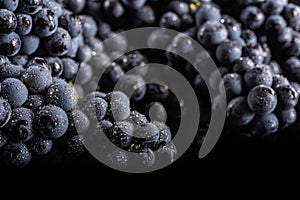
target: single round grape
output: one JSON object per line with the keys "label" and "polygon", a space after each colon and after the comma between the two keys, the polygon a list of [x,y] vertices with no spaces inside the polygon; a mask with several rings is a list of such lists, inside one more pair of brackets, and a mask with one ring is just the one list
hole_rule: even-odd
{"label": "single round grape", "polygon": [[20,51],[21,47],[21,40],[19,36],[19,35],[14,32],[12,32],[8,34],[0,34],[0,54],[8,56],[14,56]]}
{"label": "single round grape", "polygon": [[265,115],[270,113],[276,108],[277,104],[277,96],[274,90],[270,87],[263,85],[258,85],[251,89],[248,95],[247,100],[249,106],[254,113],[261,115]]}
{"label": "single round grape", "polygon": [[273,81],[272,88],[276,90],[277,88],[283,85],[288,85],[290,84],[287,78],[281,75],[274,75],[273,77]]}
{"label": "single round grape", "polygon": [[40,38],[38,36],[34,35],[25,35],[27,36],[22,36],[21,39],[22,47],[21,45],[20,53],[26,55],[31,55],[37,51],[40,44]]}
{"label": "single round grape", "polygon": [[242,92],[243,88],[242,84],[242,78],[239,74],[235,73],[228,73],[230,74],[226,74],[223,78],[223,83],[221,83],[221,85],[224,84],[225,89],[227,98],[229,100],[237,96],[240,96]]}
{"label": "single round grape", "polygon": [[14,78],[8,78],[1,82],[1,96],[9,102],[9,103],[13,108],[16,107],[22,106],[26,101],[28,96],[28,90],[26,86],[18,79]]}
{"label": "single round grape", "polygon": [[255,67],[247,71],[244,76],[244,79],[248,88],[250,89],[254,87],[255,86],[259,85],[272,86],[273,80],[273,75],[271,69],[270,70],[269,66],[265,65],[261,64],[263,65],[258,65]]}
{"label": "single round grape", "polygon": [[9,121],[11,119],[12,111],[10,104],[5,100],[4,99],[0,98],[0,128],[3,128]]}
{"label": "single round grape", "polygon": [[30,149],[33,154],[40,155],[45,155],[49,153],[52,149],[53,145],[53,141],[51,139],[39,136],[40,137],[35,137],[29,142],[28,147]]}
{"label": "single round grape", "polygon": [[50,105],[42,107],[38,111],[36,117],[36,124],[38,129],[42,135],[48,138],[58,138],[62,136],[66,133],[69,124],[68,117],[64,110],[63,110],[59,107],[51,105]]}
{"label": "single round grape", "polygon": [[51,72],[45,67],[40,67],[32,65],[33,66],[28,67],[23,74],[22,73],[21,79],[31,93],[41,93],[47,90],[48,88],[52,83],[52,79]]}
{"label": "single round grape", "polygon": [[225,26],[222,24],[216,21],[207,21],[200,27],[198,32],[197,37],[200,43],[206,45],[215,45],[219,44],[224,41],[225,41],[228,35],[228,33]]}
{"label": "single round grape", "polygon": [[32,14],[31,15],[35,14],[42,9],[43,4],[43,0],[19,0],[19,9],[24,12],[28,14]]}
{"label": "single round grape", "polygon": [[238,73],[243,75],[244,74],[249,70],[253,68],[254,68],[254,63],[250,58],[246,57],[242,57],[237,60],[236,61],[233,67],[233,72]]}
{"label": "single round grape", "polygon": [[116,121],[121,121],[127,119],[130,115],[130,103],[129,99],[124,93],[117,91],[107,94],[106,98],[105,99],[107,100],[109,107],[109,113],[110,117]]}
{"label": "single round grape", "polygon": [[56,56],[61,56],[66,55],[69,50],[70,50],[71,44],[71,37],[69,33],[64,29],[62,28],[58,28],[56,32],[52,35],[51,36],[44,39],[44,45],[49,54]]}
{"label": "single round grape", "polygon": [[3,150],[2,153],[2,157],[5,164],[11,167],[18,167],[16,168],[24,167],[30,163],[31,159],[31,154],[25,144],[21,143],[11,143],[7,145],[6,145]]}
{"label": "single round grape", "polygon": [[19,0],[0,0],[0,8],[6,9],[11,11],[15,11],[17,8],[19,4]]}
{"label": "single round grape", "polygon": [[90,122],[88,118],[85,114],[85,113],[77,109],[73,111],[69,114],[69,129],[80,134],[86,133],[84,132],[87,131],[90,125]]}
{"label": "single round grape", "polygon": [[60,107],[66,111],[70,111],[70,110],[74,109],[77,104],[78,101],[76,93],[74,87],[71,86],[63,80],[62,79],[58,79],[57,81],[52,83],[48,89],[46,94],[46,98],[49,103]]}
{"label": "single round grape", "polygon": [[[143,78],[139,76],[135,75],[124,75],[119,81],[119,85],[120,87],[118,89],[123,92],[129,95],[131,95],[130,98],[135,101],[139,101],[140,100],[145,96],[146,92],[146,84]],[[129,92],[134,92],[132,93]]]}
{"label": "single round grape", "polygon": [[240,17],[241,22],[245,25],[251,28],[252,29],[256,29],[260,28],[263,23],[264,23],[265,17],[263,12],[258,7],[254,6],[250,6],[248,7],[247,7],[243,10],[242,11]]}
{"label": "single round grape", "polygon": [[253,119],[255,115],[254,113],[249,107],[247,103],[247,98],[245,97],[238,97],[233,99],[228,103],[227,110],[227,115],[230,121],[233,125],[239,126],[243,126],[249,124]]}
{"label": "single round grape", "polygon": [[[17,19],[14,13],[13,12],[6,9],[0,9],[0,34],[7,33],[5,34],[10,33],[16,30],[17,26]],[[1,5],[1,1],[0,3]]]}
{"label": "single round grape", "polygon": [[34,135],[33,121],[35,116],[34,115],[33,111],[29,109],[21,107],[13,109],[11,120],[8,126],[10,133],[11,137],[15,140],[17,141],[21,141],[25,142],[30,140]]}
{"label": "single round grape", "polygon": [[278,99],[278,105],[279,105],[281,109],[286,110],[293,108],[297,105],[299,97],[299,95],[295,89],[292,86],[288,85],[282,85],[278,87],[277,86],[276,91]]}
{"label": "single round grape", "polygon": [[275,114],[271,113],[270,114],[262,115],[257,115],[253,120],[249,126],[250,130],[250,132],[249,136],[260,137],[269,135],[278,131],[279,127],[279,121]]}
{"label": "single round grape", "polygon": [[227,40],[218,45],[216,52],[216,56],[219,62],[223,65],[229,65],[233,63],[237,60],[242,56],[242,49],[240,45],[237,42],[233,41]]}

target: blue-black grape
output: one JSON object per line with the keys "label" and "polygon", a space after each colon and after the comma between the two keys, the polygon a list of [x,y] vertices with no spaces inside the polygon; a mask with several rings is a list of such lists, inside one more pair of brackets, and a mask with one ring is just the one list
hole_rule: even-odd
{"label": "blue-black grape", "polygon": [[58,19],[54,12],[51,10],[47,8],[44,8],[36,14],[33,19],[34,25],[34,29],[35,33],[41,37],[48,37],[54,34],[58,27]]}
{"label": "blue-black grape", "polygon": [[35,14],[42,9],[43,4],[43,0],[19,0],[19,9],[24,12],[28,14]]}
{"label": "blue-black grape", "polygon": [[0,54],[8,56],[14,56],[20,51],[21,47],[21,40],[19,35],[14,32],[12,32],[8,34],[0,34]]}
{"label": "blue-black grape", "polygon": [[33,154],[40,155],[45,155],[49,153],[52,149],[53,145],[53,143],[52,139],[46,138],[47,137],[38,136],[36,137],[35,137],[29,142],[28,147],[31,151]]}
{"label": "blue-black grape", "polygon": [[0,130],[0,147],[1,149],[4,145],[5,147],[5,144],[9,141],[9,137],[4,133]]}
{"label": "blue-black grape", "polygon": [[99,83],[100,83],[101,87],[103,87],[104,91],[112,91],[114,87],[114,85],[118,82],[120,78],[124,76],[124,72],[120,66],[115,63],[113,63],[108,67],[107,67],[102,76]]}
{"label": "blue-black grape", "polygon": [[278,105],[281,109],[286,110],[293,108],[297,105],[299,97],[299,95],[295,89],[292,86],[288,85],[282,85],[278,87],[277,86],[276,91],[278,99]]}
{"label": "blue-black grape", "polygon": [[10,78],[18,78],[24,70],[24,69],[21,65],[17,64],[14,64],[10,62],[8,58],[0,55],[0,75],[1,79]]}
{"label": "blue-black grape", "polygon": [[87,45],[83,45],[79,47],[77,52],[76,57],[77,61],[81,63],[84,62],[89,61],[92,55],[92,49]]}
{"label": "blue-black grape", "polygon": [[87,131],[90,125],[90,122],[88,118],[85,113],[77,109],[69,113],[69,130],[71,130],[73,132],[81,134],[85,133],[85,131]]}
{"label": "blue-black grape", "polygon": [[256,32],[251,31],[253,30],[247,29],[243,29],[242,32],[241,36],[244,40],[246,44],[247,45],[251,45],[252,43],[252,45],[257,43],[257,37],[255,33]]}
{"label": "blue-black grape", "polygon": [[203,4],[198,10],[195,15],[196,23],[197,27],[199,27],[204,23],[208,21],[219,21],[221,19],[221,15],[220,10],[216,5],[211,3],[206,3],[208,4]]}
{"label": "blue-black grape", "polygon": [[73,0],[71,1],[66,1],[67,6],[74,12],[76,13],[80,13],[84,8],[86,4],[86,0]]}
{"label": "blue-black grape", "polygon": [[37,128],[42,135],[48,138],[58,138],[62,136],[66,133],[69,124],[68,117],[64,110],[59,107],[53,105],[49,105],[43,107],[38,110],[36,117],[36,124]]}
{"label": "blue-black grape", "polygon": [[159,23],[160,27],[165,28],[174,29],[176,30],[180,28],[181,24],[181,20],[180,17],[175,13],[170,11],[166,13],[165,13],[161,18]]}
{"label": "blue-black grape", "polygon": [[227,100],[231,100],[233,98],[241,95],[243,89],[242,82],[242,78],[239,74],[235,73],[227,73],[223,78],[223,83],[225,88],[227,99]]}
{"label": "blue-black grape", "polygon": [[274,74],[282,74],[282,69],[279,63],[273,60],[269,63],[270,70],[271,69],[273,73]]}
{"label": "blue-black grape", "polygon": [[290,56],[299,56],[300,54],[300,33],[297,32],[293,32],[292,35],[292,39],[290,43],[289,43],[287,48],[286,49],[286,54]]}
{"label": "blue-black grape", "polygon": [[103,98],[94,96],[95,97],[91,98],[83,104],[82,105],[82,111],[91,119],[95,119],[99,121],[103,120],[108,110],[108,104]]}
{"label": "blue-black grape", "polygon": [[286,77],[277,74],[273,76],[273,79],[272,88],[276,90],[277,88],[283,85],[288,85],[290,84]]}
{"label": "blue-black grape", "polygon": [[4,9],[0,9],[0,34],[6,33],[10,33],[14,31],[17,27],[17,19],[14,13],[11,11]]}
{"label": "blue-black grape", "polygon": [[143,7],[146,2],[146,0],[121,0],[124,4],[131,8],[135,9],[139,9],[139,8]]}
{"label": "blue-black grape", "polygon": [[44,45],[49,54],[56,56],[62,56],[67,54],[71,47],[71,37],[69,33],[64,29],[59,27],[55,33],[49,37],[45,38],[44,41]]}
{"label": "blue-black grape", "polygon": [[115,18],[119,18],[124,14],[125,10],[123,6],[119,1],[115,0],[105,0],[103,4],[104,9],[108,15],[113,16]]}
{"label": "blue-black grape", "polygon": [[21,107],[13,109],[13,110],[10,123],[9,122],[8,128],[10,132],[10,134],[9,134],[12,138],[13,139],[17,141],[23,141],[25,142],[29,140],[33,137],[35,133],[34,132],[33,121],[35,116],[34,115],[33,111],[27,108],[26,108]]}
{"label": "blue-black grape", "polygon": [[288,0],[266,0],[261,6],[264,12],[268,14],[278,14],[282,12],[284,8],[285,5],[287,4]]}
{"label": "blue-black grape", "polygon": [[45,100],[43,96],[41,95],[35,94],[33,95],[29,95],[27,100],[24,105],[24,107],[28,108],[34,111],[36,111],[40,108],[45,105]]}
{"label": "blue-black grape", "polygon": [[18,13],[16,14],[17,20],[17,26],[15,32],[17,33],[21,36],[29,34],[32,29],[33,23],[31,15],[26,14],[22,13]]}
{"label": "blue-black grape", "polygon": [[222,24],[216,21],[208,21],[202,25],[199,29],[197,37],[201,44],[208,45],[215,45],[219,44],[224,41],[225,41],[228,35],[228,33],[225,26]]}
{"label": "blue-black grape", "polygon": [[82,15],[81,18],[81,22],[83,26],[83,36],[86,38],[94,37],[97,33],[98,29],[97,31],[97,24],[95,20],[91,17],[86,15]]}
{"label": "blue-black grape", "polygon": [[133,125],[137,127],[142,126],[148,123],[149,122],[146,116],[136,111],[131,111],[129,118],[126,120],[129,120]]}
{"label": "blue-black grape", "polygon": [[47,101],[51,104],[61,107],[63,110],[68,111],[74,109],[77,104],[78,101],[76,93],[74,87],[70,86],[67,82],[62,79],[58,79],[57,81],[53,82],[47,90],[46,97]]}
{"label": "blue-black grape", "polygon": [[85,151],[84,142],[84,138],[82,136],[78,135],[73,135],[68,138],[67,137],[65,149],[66,156],[68,156],[68,158],[73,158],[82,155]]}
{"label": "blue-black grape", "polygon": [[76,78],[76,81],[81,84],[83,85],[89,82],[93,77],[93,71],[92,67],[88,64],[86,63],[82,63],[80,67],[79,72]]}
{"label": "blue-black grape", "polygon": [[286,60],[284,66],[283,64],[283,69],[288,78],[293,81],[298,81],[300,77],[300,60],[296,57],[290,57],[290,58]]}
{"label": "blue-black grape", "polygon": [[151,147],[151,146],[159,141],[159,128],[155,125],[152,123],[148,123],[143,126],[141,126],[135,129],[133,134],[134,134],[133,140],[132,143],[134,144],[133,148],[130,149],[130,151],[138,152],[140,150],[146,147],[152,148]]}
{"label": "blue-black grape", "polygon": [[228,15],[223,15],[221,20],[220,18],[220,22],[225,25],[226,28],[228,32],[228,37],[231,39],[235,39],[240,37],[242,32],[241,24],[237,22],[234,18]]}
{"label": "blue-black grape", "polygon": [[108,130],[106,134],[110,141],[119,147],[123,149],[128,149],[130,146],[132,141],[133,135],[134,127],[130,122],[126,121],[121,121],[123,122],[118,122],[112,127]]}
{"label": "blue-black grape", "polygon": [[122,68],[125,72],[127,72],[131,70],[132,74],[143,76],[144,76],[148,73],[149,69],[149,68],[146,63],[147,63],[147,58],[139,52],[138,51],[134,51],[122,56],[116,60],[116,64],[117,62]]}
{"label": "blue-black grape", "polygon": [[233,63],[242,56],[242,49],[240,45],[237,42],[233,41],[227,40],[218,45],[216,52],[216,56],[219,62],[223,65],[229,65]]}
{"label": "blue-black grape", "polygon": [[276,132],[279,128],[279,121],[275,114],[271,113],[272,114],[260,115],[255,116],[255,117],[249,126],[250,129],[248,134],[251,136],[257,137],[258,136],[264,136],[269,135]]}
{"label": "blue-black grape", "polygon": [[247,100],[249,106],[254,113],[261,115],[265,115],[271,113],[276,108],[277,104],[277,96],[274,90],[270,87],[263,85],[258,85],[251,89],[248,95]]}
{"label": "blue-black grape", "polygon": [[17,8],[19,4],[19,0],[0,0],[0,8],[6,9],[11,11],[15,11]]}
{"label": "blue-black grape", "polygon": [[48,88],[52,83],[51,71],[47,70],[49,69],[45,67],[40,67],[32,65],[33,66],[28,67],[23,73],[21,77],[21,79],[31,93],[39,93],[43,92],[48,89]]}
{"label": "blue-black grape", "polygon": [[31,55],[35,52],[36,52],[40,44],[40,38],[38,36],[34,35],[28,35],[21,37],[21,41],[22,45],[21,46],[20,53],[26,55]]}
{"label": "blue-black grape", "polygon": [[18,107],[23,105],[27,99],[28,95],[28,90],[26,86],[18,79],[14,78],[8,78],[1,82],[1,96],[8,101],[11,106],[14,107]]}
{"label": "blue-black grape", "polygon": [[143,78],[137,75],[124,75],[119,81],[119,85],[120,87],[118,89],[123,92],[129,95],[131,95],[130,98],[135,101],[139,101],[140,100],[145,96],[146,92],[146,84]]}
{"label": "blue-black grape", "polygon": [[290,3],[285,6],[284,11],[283,13],[286,19],[290,26],[291,26],[298,31],[300,30],[300,25],[299,21],[300,17],[300,7],[298,5],[291,3]]}
{"label": "blue-black grape", "polygon": [[72,38],[74,38],[81,34],[83,32],[83,28],[84,24],[82,22],[81,17],[78,16],[71,12],[70,11],[64,10],[63,14],[62,15],[59,19],[59,22],[60,26],[64,28],[68,31]]}
{"label": "blue-black grape", "polygon": [[266,31],[270,33],[274,33],[272,32],[274,31],[278,32],[286,28],[287,26],[287,24],[284,18],[279,15],[272,15],[270,16],[266,19],[265,26]]}
{"label": "blue-black grape", "polygon": [[151,121],[166,122],[167,118],[167,110],[166,112],[165,106],[158,102],[152,102],[146,106],[146,110],[148,110],[148,115]]}
{"label": "blue-black grape", "polygon": [[261,45],[259,44],[249,44],[249,45],[243,48],[243,56],[249,57],[255,64],[259,64],[263,63],[265,58],[265,54],[263,49]]}
{"label": "blue-black grape", "polygon": [[158,127],[159,133],[159,135],[158,142],[154,143],[152,147],[150,148],[153,148],[154,151],[155,149],[156,148],[166,145],[170,143],[172,139],[172,134],[170,129],[165,123],[157,121],[153,121],[153,124]]}
{"label": "blue-black grape", "polygon": [[244,74],[249,70],[253,68],[254,68],[254,63],[250,58],[246,57],[242,57],[237,60],[236,61],[233,67],[233,72],[238,73],[243,75]]}
{"label": "blue-black grape", "polygon": [[19,65],[23,67],[27,64],[28,60],[28,56],[26,55],[17,55],[11,58],[11,62],[16,65]]}
{"label": "blue-black grape", "polygon": [[175,1],[171,1],[168,7],[169,9],[170,10],[176,13],[181,16],[185,14],[189,13],[189,7],[187,3],[182,1],[176,0]]}
{"label": "blue-black grape", "polygon": [[10,104],[5,100],[1,98],[0,99],[0,128],[4,127],[9,121],[10,119],[12,114],[12,110]]}
{"label": "blue-black grape", "polygon": [[49,0],[48,2],[44,2],[45,5],[46,3],[46,5],[58,18],[62,15],[63,11],[63,5],[62,5],[59,3],[55,1]]}
{"label": "blue-black grape", "polygon": [[2,158],[5,164],[10,167],[24,167],[30,163],[31,159],[31,154],[25,144],[21,143],[10,143],[5,146],[2,152]]}
{"label": "blue-black grape", "polygon": [[295,109],[293,108],[292,108],[288,110],[281,110],[277,112],[277,116],[280,122],[284,128],[294,123],[295,121],[296,123],[297,117],[297,113]]}
{"label": "blue-black grape", "polygon": [[78,72],[79,68],[79,67],[78,63],[73,60],[73,59],[68,58],[64,58],[62,59],[61,60],[63,65],[63,69],[62,78],[63,78],[67,81],[74,81]]}
{"label": "blue-black grape", "polygon": [[63,63],[59,57],[46,57],[45,60],[50,67],[51,69],[51,73],[52,77],[60,77],[62,74],[64,70],[64,66]]}
{"label": "blue-black grape", "polygon": [[252,29],[256,29],[260,28],[263,23],[264,23],[265,17],[264,13],[258,7],[254,6],[250,6],[248,7],[247,7],[243,10],[242,11],[240,17],[241,22],[245,25],[251,28]]}
{"label": "blue-black grape", "polygon": [[268,65],[267,65],[261,64],[263,65],[258,65],[255,67],[247,71],[244,76],[244,79],[248,88],[250,89],[255,86],[260,85],[272,86],[273,80],[273,75],[271,70]]}
{"label": "blue-black grape", "polygon": [[238,97],[233,99],[228,103],[227,110],[227,115],[230,121],[233,125],[242,126],[249,124],[253,119],[255,115],[254,113],[249,107],[247,103],[247,98],[245,97]]}
{"label": "blue-black grape", "polygon": [[121,121],[127,119],[130,115],[130,103],[129,99],[124,93],[117,91],[116,91],[108,94],[107,95],[105,98],[107,100],[109,107],[109,113],[110,117],[116,121]]}

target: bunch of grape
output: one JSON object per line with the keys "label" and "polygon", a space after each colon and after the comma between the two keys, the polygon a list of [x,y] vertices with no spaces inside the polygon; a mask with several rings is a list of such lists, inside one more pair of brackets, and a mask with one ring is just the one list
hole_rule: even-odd
{"label": "bunch of grape", "polygon": [[[97,119],[97,130],[106,135],[115,145],[124,150],[141,154],[153,155],[153,151],[159,151],[163,154],[168,154],[171,162],[176,153],[176,148],[171,144],[172,135],[169,128],[162,119],[154,119],[150,122],[146,116],[136,111],[131,111],[129,98],[121,92],[113,91],[114,84],[123,76],[121,87],[138,87],[132,98],[133,101],[141,100],[146,94],[147,87],[148,93],[156,94],[156,90],[160,86],[144,86],[143,76],[147,73],[146,58],[137,51],[126,54],[114,62],[110,58],[104,51],[101,40],[114,34],[108,24],[104,23],[100,26],[98,21],[101,17],[93,18],[89,13],[98,15],[103,2],[97,1],[83,1],[1,0],[0,5],[0,113],[0,135],[1,163],[6,166],[21,167],[28,165],[32,161],[42,159],[52,152],[61,153],[66,160],[85,153],[84,143],[86,138],[80,134],[96,127],[89,120]],[[112,163],[127,165],[127,157],[122,151],[112,152],[105,150],[105,155]],[[109,62],[110,64],[99,83],[94,79],[93,70],[98,70]],[[126,40],[120,38],[112,48],[110,52],[115,53],[126,47]],[[125,72],[137,66],[143,67],[139,74],[125,76]],[[79,86],[75,89],[74,82],[79,71],[82,76],[77,77],[78,83],[88,85],[84,89]],[[153,165],[156,157],[152,157],[145,165]],[[161,104],[157,104],[158,111],[166,112]],[[168,89],[166,92],[165,98],[168,98]]]}

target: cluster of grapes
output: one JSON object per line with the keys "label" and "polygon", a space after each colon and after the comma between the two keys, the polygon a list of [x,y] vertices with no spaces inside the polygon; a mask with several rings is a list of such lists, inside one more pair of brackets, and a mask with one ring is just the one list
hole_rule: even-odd
{"label": "cluster of grapes", "polygon": [[229,120],[239,132],[249,136],[265,136],[276,132],[281,129],[289,127],[297,121],[297,111],[296,107],[299,99],[299,85],[297,76],[297,72],[299,64],[298,58],[299,54],[299,24],[299,6],[284,0],[268,0],[264,1],[228,1],[227,3],[218,1],[217,2],[224,6],[224,10],[232,8],[233,4],[237,2],[238,8],[232,15],[235,17],[220,14],[220,10],[213,4],[207,4],[209,10],[215,10],[209,14],[199,14],[197,18],[200,26],[197,35],[199,41],[210,50],[221,70],[226,91],[228,106],[227,114]]}
{"label": "cluster of grapes", "polygon": [[[109,54],[123,53],[127,44],[125,38],[118,38],[105,49],[108,53],[104,52],[101,40],[114,34],[109,25],[103,22],[103,27],[99,25],[100,16],[91,17],[99,14],[100,7],[104,6],[101,1],[41,1],[21,0],[5,1],[0,0],[0,7],[0,114],[0,135],[1,163],[7,166],[23,167],[36,160],[45,158],[51,152],[61,154],[67,159],[75,157],[84,153],[85,136],[77,133],[86,133],[90,129],[97,130],[97,134],[105,135],[112,142],[121,149],[139,154],[145,154],[145,165],[153,165],[155,160],[154,151],[158,151],[162,155],[169,155],[169,160],[173,162],[176,151],[176,147],[171,143],[172,135],[163,118],[152,119],[150,123],[148,117],[136,111],[131,111],[129,98],[121,92],[113,92],[114,86],[122,76],[122,88],[138,88],[131,97],[132,101],[138,101],[147,96],[152,96],[151,106],[156,105],[156,110],[164,114],[165,110],[161,104],[155,103],[155,97],[163,99],[159,92],[167,99],[169,95],[168,89],[158,85],[145,85],[142,77],[146,75],[148,70],[146,63],[147,59],[138,51],[131,52],[122,56],[113,63]],[[124,151],[117,151],[111,152],[107,149],[102,151],[110,162],[126,166],[129,161]],[[92,70],[103,70],[108,63],[109,65],[99,83]],[[124,73],[137,66],[141,67],[135,75],[126,75]],[[83,88],[79,85],[75,88],[74,82],[78,73],[77,81],[87,87]],[[89,122],[94,119],[98,119],[96,125]],[[130,2],[124,3],[128,8],[132,6]]]}

